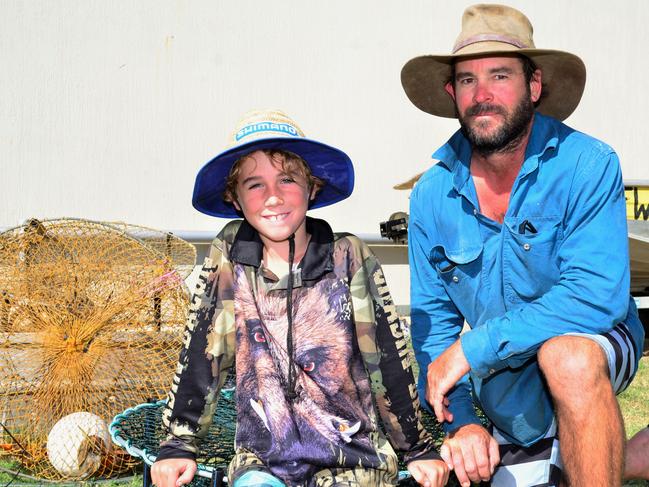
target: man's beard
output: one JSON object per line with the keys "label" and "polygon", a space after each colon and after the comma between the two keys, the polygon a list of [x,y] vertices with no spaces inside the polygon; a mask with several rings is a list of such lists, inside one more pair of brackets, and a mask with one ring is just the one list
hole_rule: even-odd
{"label": "man's beard", "polygon": [[[477,104],[468,108],[464,116],[458,116],[463,134],[467,137],[475,151],[483,155],[510,152],[516,148],[526,132],[534,113],[534,106],[531,100],[529,91],[514,108],[513,112],[509,116],[502,106],[487,104]],[[504,118],[503,124],[494,132],[489,134],[482,134],[469,125],[468,118],[486,112],[501,114]]]}

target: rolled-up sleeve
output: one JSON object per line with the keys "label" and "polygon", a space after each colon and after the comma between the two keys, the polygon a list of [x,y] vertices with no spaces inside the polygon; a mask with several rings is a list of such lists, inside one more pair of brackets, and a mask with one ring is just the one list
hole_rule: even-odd
{"label": "rolled-up sleeve", "polygon": [[597,146],[581,156],[570,188],[568,204],[563,220],[561,245],[558,250],[559,280],[541,296],[485,323],[463,335],[461,339],[463,350],[475,375],[484,378],[505,367],[517,367],[536,354],[539,347],[550,338],[570,332],[600,334],[609,331],[626,317],[630,293],[629,263],[624,190],[618,157],[614,152]]}
{"label": "rolled-up sleeve", "polygon": [[[416,186],[411,194],[408,238],[410,273],[411,307],[411,335],[416,358],[420,368],[418,383],[418,389],[422,402],[429,411],[430,407],[425,398],[426,386],[426,374],[428,365],[457,340],[463,327],[464,319],[448,295],[438,275],[429,258],[431,251],[431,234],[432,229],[430,214],[433,208],[427,208],[419,191],[420,186]],[[449,408],[454,417],[453,422],[443,424],[445,431],[452,431],[463,425],[480,422],[475,413],[468,380],[468,376],[464,376],[448,394]]]}

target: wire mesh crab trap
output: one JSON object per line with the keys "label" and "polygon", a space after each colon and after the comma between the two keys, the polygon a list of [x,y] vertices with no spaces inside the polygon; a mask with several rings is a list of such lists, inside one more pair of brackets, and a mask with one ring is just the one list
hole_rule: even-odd
{"label": "wire mesh crab trap", "polygon": [[163,397],[170,385],[181,344],[189,299],[184,280],[192,270],[195,262],[195,250],[192,245],[170,234],[139,226],[74,219],[34,220],[0,234],[0,448],[0,455],[14,457],[31,475],[48,480],[57,480],[111,477],[132,467],[135,461],[122,450],[111,445],[107,423],[114,415],[132,405]]}

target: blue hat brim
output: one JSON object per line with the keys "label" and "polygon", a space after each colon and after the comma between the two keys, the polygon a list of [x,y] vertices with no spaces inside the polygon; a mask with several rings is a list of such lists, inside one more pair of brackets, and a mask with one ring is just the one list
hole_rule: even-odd
{"label": "blue hat brim", "polygon": [[233,147],[219,154],[204,165],[197,173],[192,200],[193,206],[200,212],[213,216],[225,218],[235,218],[241,216],[233,205],[223,199],[227,178],[234,163],[243,156],[258,150],[270,149],[290,151],[300,156],[307,162],[313,175],[323,180],[325,184],[310,203],[309,209],[328,206],[345,199],[352,194],[354,183],[354,170],[350,158],[340,150],[317,141],[301,137],[272,137],[274,138],[259,139]]}

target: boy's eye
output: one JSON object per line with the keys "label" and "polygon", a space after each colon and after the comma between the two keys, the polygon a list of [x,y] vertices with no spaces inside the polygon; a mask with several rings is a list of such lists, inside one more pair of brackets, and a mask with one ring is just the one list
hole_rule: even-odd
{"label": "boy's eye", "polygon": [[294,183],[295,182],[294,178],[288,177],[290,176],[286,176],[281,178],[281,182],[286,184],[290,183]]}
{"label": "boy's eye", "polygon": [[261,187],[261,183],[253,183],[249,185],[248,184],[248,189],[255,189]]}

